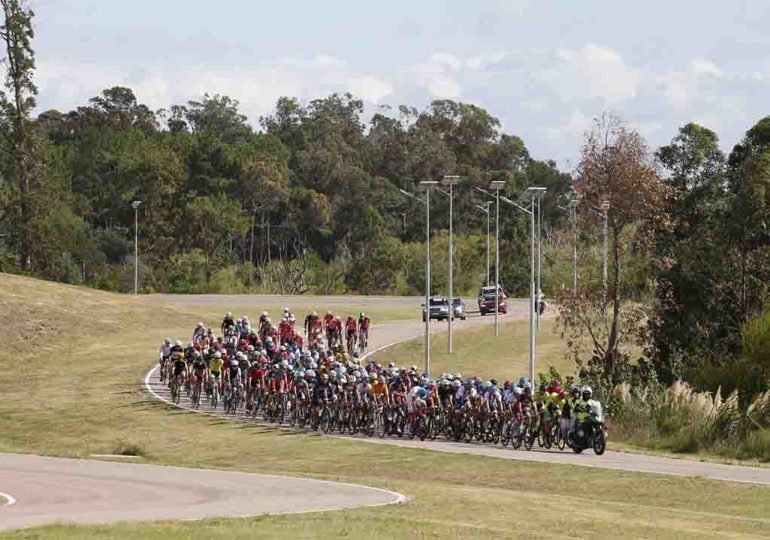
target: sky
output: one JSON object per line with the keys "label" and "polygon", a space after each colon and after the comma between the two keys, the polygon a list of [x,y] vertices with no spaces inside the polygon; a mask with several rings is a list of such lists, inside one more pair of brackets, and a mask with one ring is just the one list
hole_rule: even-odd
{"label": "sky", "polygon": [[570,170],[578,163],[581,142],[594,117],[612,110],[647,138],[652,148],[667,143],[686,122],[695,121],[716,131],[726,151],[741,139],[747,129],[770,111],[764,100],[770,93],[770,7],[765,0],[612,0],[392,0],[383,3],[360,0],[216,0],[30,0],[35,12],[38,110],[70,110],[115,84],[132,87],[141,102],[156,110],[200,98],[205,92],[236,98],[253,126],[259,127],[259,117],[270,113],[279,96],[294,96],[305,102],[335,92],[350,92],[364,100],[367,113],[404,104],[425,109],[433,99],[451,99],[480,105],[500,120],[504,132],[521,136],[534,158],[555,160],[561,169]]}

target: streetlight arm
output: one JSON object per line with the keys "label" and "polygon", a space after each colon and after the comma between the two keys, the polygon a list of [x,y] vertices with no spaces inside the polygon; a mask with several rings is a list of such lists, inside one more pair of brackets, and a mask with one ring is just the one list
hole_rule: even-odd
{"label": "streetlight arm", "polygon": [[500,200],[521,210],[527,214],[531,214],[532,212],[523,207],[517,203],[516,203],[506,197],[502,196],[501,195]]}
{"label": "streetlight arm", "polygon": [[397,188],[399,192],[400,192],[404,195],[417,201],[423,204],[426,204],[425,200],[421,199],[417,197],[413,194],[407,191],[400,188]]}

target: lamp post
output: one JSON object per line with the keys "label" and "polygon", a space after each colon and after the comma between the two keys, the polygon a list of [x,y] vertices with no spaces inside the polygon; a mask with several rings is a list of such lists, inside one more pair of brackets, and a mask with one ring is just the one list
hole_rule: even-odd
{"label": "lamp post", "polygon": [[570,209],[572,221],[574,238],[573,239],[573,294],[577,295],[578,281],[578,251],[577,214],[577,206],[579,202],[576,191],[568,203],[568,208]]}
{"label": "lamp post", "polygon": [[137,295],[138,293],[138,208],[142,203],[142,201],[136,200],[131,203],[131,205],[135,212],[135,237],[134,246],[135,256],[134,289],[134,294]]}
{"label": "lamp post", "polygon": [[486,285],[490,287],[490,220],[491,214],[490,209],[491,201],[486,201],[483,206],[481,205],[474,205],[479,209],[486,213],[487,219],[487,226],[486,249]]}
{"label": "lamp post", "polygon": [[426,240],[425,263],[425,308],[424,315],[425,329],[424,352],[425,372],[429,373],[430,367],[430,339],[429,332],[430,310],[429,299],[430,301],[430,279],[431,275],[430,268],[430,192],[437,187],[438,181],[421,181],[418,187],[421,191],[425,191],[425,200],[421,199],[409,192],[399,188],[398,191],[407,196],[425,205],[426,211]]}
{"label": "lamp post", "polygon": [[530,225],[531,229],[530,266],[530,333],[529,337],[530,365],[530,380],[533,385],[535,380],[536,358],[536,343],[535,339],[536,329],[535,304],[536,299],[535,288],[536,282],[535,247],[535,232],[536,222],[535,218],[536,206],[539,206],[539,202],[546,189],[542,187],[530,187],[525,191],[530,200]]}
{"label": "lamp post", "polygon": [[454,255],[453,232],[453,186],[459,183],[463,179],[459,176],[455,175],[445,175],[440,183],[444,186],[448,186],[449,190],[449,238],[448,247],[449,255],[448,280],[449,298],[448,329],[448,354],[452,355],[453,349],[453,332],[452,334],[454,312],[453,283],[453,263]]}
{"label": "lamp post", "polygon": [[506,183],[503,181],[492,181],[489,188],[495,192],[496,217],[495,246],[496,250],[495,255],[495,318],[494,322],[495,332],[495,336],[499,337],[499,292],[500,288],[499,269],[499,214],[500,190],[504,188]]}
{"label": "lamp post", "polygon": [[425,192],[426,224],[426,243],[425,266],[425,342],[424,346],[425,372],[430,374],[430,337],[429,333],[430,311],[429,301],[430,297],[430,279],[431,275],[430,268],[430,192],[438,186],[438,181],[420,181],[419,188]]}

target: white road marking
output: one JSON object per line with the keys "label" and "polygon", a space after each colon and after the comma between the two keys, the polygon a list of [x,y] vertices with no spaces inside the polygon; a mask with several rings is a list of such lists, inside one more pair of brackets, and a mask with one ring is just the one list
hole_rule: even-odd
{"label": "white road marking", "polygon": [[3,506],[11,506],[17,503],[17,500],[12,496],[8,494],[1,492],[0,493],[0,498],[4,498],[7,501],[5,505],[0,505],[0,509]]}

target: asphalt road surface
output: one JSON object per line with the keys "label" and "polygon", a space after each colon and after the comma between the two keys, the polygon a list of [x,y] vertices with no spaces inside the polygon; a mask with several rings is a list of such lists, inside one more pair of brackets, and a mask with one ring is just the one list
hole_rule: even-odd
{"label": "asphalt road surface", "polygon": [[[569,451],[549,450],[515,450],[511,448],[478,443],[473,444],[438,441],[424,441],[392,438],[372,439],[360,435],[346,438],[376,444],[388,444],[448,453],[473,454],[500,458],[582,466],[625,471],[682,476],[693,476],[725,481],[770,485],[770,468],[731,465],[622,452],[608,451],[602,456],[596,456],[589,450],[579,455]],[[380,324],[373,327],[370,339],[371,347],[367,355],[393,344],[418,337],[424,332],[424,324],[419,321],[401,321]],[[161,400],[171,403],[168,389],[159,382],[157,368],[146,375],[145,385],[148,393]],[[225,415],[221,405],[214,410],[203,400],[199,410],[191,412],[230,418],[235,421],[255,421],[244,416],[241,409],[236,415]],[[524,318],[528,311],[528,302],[513,302],[510,315],[502,318]],[[492,324],[494,317],[474,317],[457,324],[458,330],[465,325]],[[431,332],[446,330],[446,323],[435,323],[431,325]],[[189,409],[189,401],[184,395],[178,407]]]}
{"label": "asphalt road surface", "polygon": [[122,521],[184,520],[214,517],[243,517],[268,514],[324,511],[399,503],[405,500],[401,494],[380,489],[341,483],[287,477],[115,462],[56,458],[0,453],[0,531],[53,523],[95,524]]}

